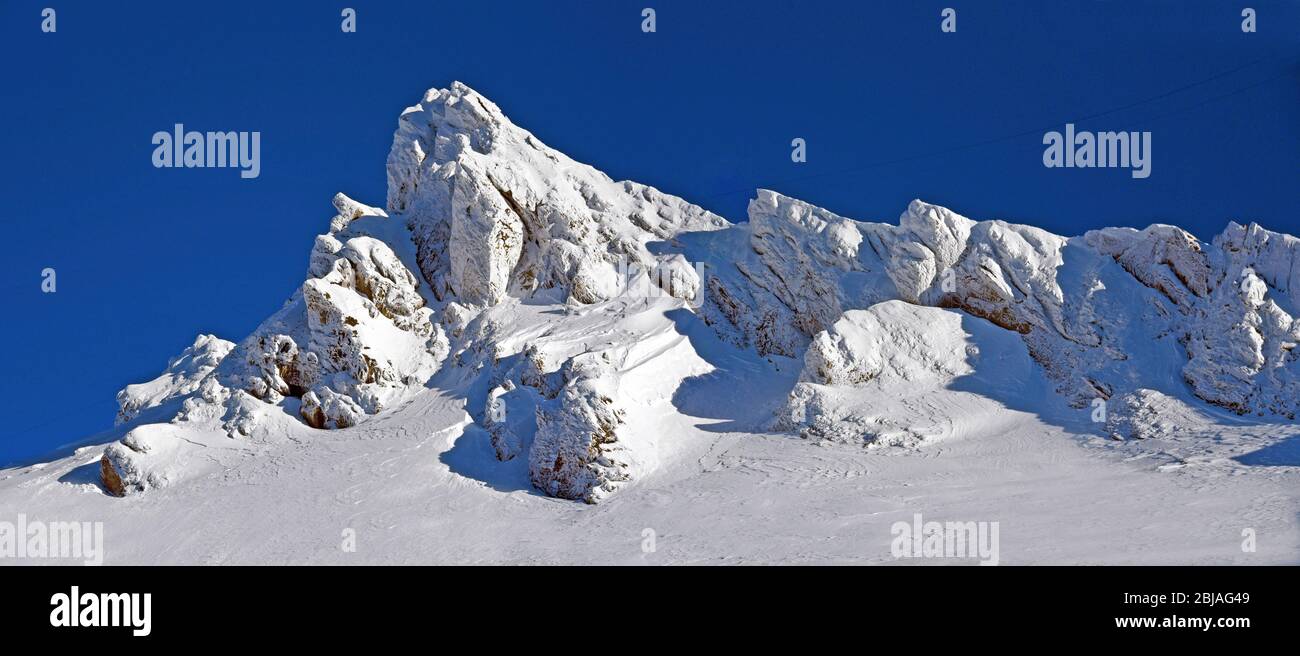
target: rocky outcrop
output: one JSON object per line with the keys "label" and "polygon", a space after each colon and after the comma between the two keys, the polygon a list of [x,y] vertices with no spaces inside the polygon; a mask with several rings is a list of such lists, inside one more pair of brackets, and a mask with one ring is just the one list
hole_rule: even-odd
{"label": "rocky outcrop", "polygon": [[[231,437],[250,438],[276,413],[265,409],[285,404],[298,412],[305,424],[317,428],[347,428],[418,392],[446,357],[450,346],[406,261],[414,262],[414,249],[404,223],[389,220],[382,210],[365,206],[340,194],[333,200],[338,213],[330,222],[330,232],[317,237],[309,259],[307,279],[285,305],[237,345],[204,335],[170,364],[160,379],[126,388],[119,396],[121,420],[134,418],[141,410],[176,400],[179,408],[161,421],[195,425],[214,422]],[[139,433],[156,425],[139,426],[105,451],[102,479],[107,489],[129,493],[167,484],[179,470],[177,463],[193,445],[173,444],[167,434]]]}
{"label": "rocky outcrop", "polygon": [[819,333],[805,353],[800,381],[826,385],[859,385],[872,381],[887,385],[905,383],[941,384],[970,370],[965,360],[976,353],[969,352],[959,314],[937,311],[896,301],[874,305],[870,309],[848,311],[827,331]]}
{"label": "rocky outcrop", "polygon": [[340,194],[334,200],[339,213],[331,222],[331,232],[317,238],[311,255],[307,279],[286,306],[237,346],[218,372],[218,379],[228,387],[244,391],[268,403],[278,403],[285,397],[300,398],[300,413],[306,423],[317,428],[342,428],[352,426],[408,395],[436,371],[449,351],[448,339],[419,290],[420,282],[393,248],[391,233],[405,232],[401,223],[395,224],[379,209],[366,207]]}
{"label": "rocky outcrop", "polygon": [[461,303],[482,306],[499,303],[508,295],[559,287],[580,304],[607,299],[621,290],[614,274],[621,262],[653,268],[659,259],[647,247],[648,243],[669,240],[686,231],[715,230],[728,225],[721,217],[649,187],[631,182],[619,182],[544,145],[534,135],[512,124],[495,104],[461,83],[428,92],[420,103],[403,111],[388,160],[388,211],[402,215],[412,229],[420,269],[438,299],[454,297]]}
{"label": "rocky outcrop", "polygon": [[552,496],[595,503],[616,489],[617,485],[628,480],[626,462],[621,458],[618,430],[624,419],[623,411],[615,405],[613,369],[606,355],[601,353],[588,353],[568,360],[561,369],[564,384],[554,399],[539,405],[536,416],[536,434],[530,453],[530,477],[537,488]]}
{"label": "rocky outcrop", "polygon": [[819,335],[845,313],[892,299],[960,310],[1018,334],[1062,394],[1076,407],[1155,384],[1136,361],[1152,357],[1150,342],[1184,348],[1183,378],[1198,397],[1239,413],[1294,415],[1297,410],[1297,329],[1293,310],[1300,299],[1300,239],[1234,223],[1210,246],[1175,226],[1154,225],[1145,229],[1109,228],[1069,240],[1036,228],[997,221],[973,221],[940,207],[914,200],[895,225],[854,221],[767,190],[750,204],[749,251],[736,254],[736,276],[716,273],[708,279],[709,305],[703,314],[731,341],[766,354],[793,356],[810,347],[816,354],[824,343]]}
{"label": "rocky outcrop", "polygon": [[[876,417],[865,417],[854,407],[866,388],[897,398],[918,390],[923,392],[942,388],[953,379],[971,373],[980,356],[979,348],[967,338],[961,313],[889,300],[865,310],[848,310],[836,323],[816,336],[804,354],[804,365],[784,411],[778,414],[776,428],[801,433],[805,438],[863,441],[873,444],[910,444],[921,440],[921,435],[906,430],[905,422],[891,422],[875,407]],[[893,430],[885,428],[894,423]]]}
{"label": "rocky outcrop", "polygon": [[191,346],[186,348],[181,354],[171,359],[163,373],[150,382],[128,385],[116,395],[119,407],[116,423],[121,424],[136,418],[143,410],[163,405],[173,400],[179,399],[197,390],[200,383],[222,360],[236,346],[231,342],[220,339],[212,335],[200,335]]}
{"label": "rocky outcrop", "polygon": [[101,482],[107,491],[114,496],[125,496],[127,492],[125,485],[108,455],[104,454],[99,461]]}
{"label": "rocky outcrop", "polygon": [[329,429],[347,428],[359,424],[366,412],[354,399],[325,386],[318,391],[309,391],[303,396],[300,408],[300,413],[306,423],[314,428]]}
{"label": "rocky outcrop", "polygon": [[1137,280],[1168,298],[1183,317],[1172,322],[1186,349],[1187,362],[1182,368],[1183,378],[1197,397],[1241,414],[1278,414],[1293,418],[1300,407],[1300,370],[1294,348],[1300,341],[1300,326],[1293,317],[1300,276],[1293,265],[1300,259],[1300,240],[1263,229],[1254,223],[1247,227],[1234,222],[1208,246],[1174,226],[1156,225],[1141,231],[1113,228],[1086,234],[1087,243],[1112,257]]}
{"label": "rocky outcrop", "polygon": [[182,467],[184,460],[177,457],[183,442],[175,438],[175,428],[165,423],[140,426],[128,432],[122,440],[107,447],[100,461],[101,482],[110,493],[116,496],[123,496],[168,485]]}
{"label": "rocky outcrop", "polygon": [[1194,306],[1197,299],[1205,297],[1210,291],[1213,274],[1209,260],[1196,239],[1189,233],[1176,227],[1167,225],[1153,225],[1141,231],[1128,228],[1112,228],[1088,232],[1084,240],[1099,251],[1114,258],[1124,269],[1145,285],[1159,291],[1185,312]]}
{"label": "rocky outcrop", "polygon": [[1226,229],[1214,239],[1214,247],[1222,252],[1226,261],[1226,273],[1231,275],[1234,267],[1250,267],[1294,317],[1300,306],[1300,238],[1267,230],[1254,222],[1245,226],[1231,221]]}
{"label": "rocky outcrop", "polygon": [[1105,425],[1108,437],[1117,440],[1171,439],[1189,433],[1193,427],[1199,428],[1206,423],[1205,416],[1178,399],[1155,390],[1139,389],[1115,399],[1110,408]]}
{"label": "rocky outcrop", "polygon": [[803,334],[811,336],[832,325],[843,313],[843,300],[838,277],[858,268],[857,255],[863,236],[854,222],[829,212],[763,189],[749,205],[751,247],[758,255],[762,266],[752,266],[742,261],[737,266],[751,283],[775,296],[790,312],[790,322]]}
{"label": "rocky outcrop", "polygon": [[1295,348],[1300,341],[1300,324],[1269,296],[1269,286],[1251,267],[1241,268],[1234,279],[1225,279],[1201,308],[1200,321],[1191,327],[1186,338],[1189,360],[1183,371],[1186,381],[1200,398],[1240,413],[1275,413],[1294,418],[1300,401],[1300,363]]}
{"label": "rocky outcrop", "polygon": [[[762,191],[750,207],[751,254],[740,254],[735,265],[742,276],[715,275],[710,281],[710,312],[716,325],[724,321],[740,333],[739,344],[759,347],[759,352],[793,356],[848,309],[864,309],[888,300],[959,309],[1025,336],[1030,349],[1049,360],[1051,352],[1070,349],[1073,342],[1096,342],[1096,336],[1075,334],[1066,313],[1064,294],[1055,277],[1069,240],[1035,228],[996,221],[975,222],[940,207],[914,200],[895,226],[849,220],[771,191]],[[1069,395],[1080,394],[1082,374],[1068,367],[1059,367],[1057,378]]]}

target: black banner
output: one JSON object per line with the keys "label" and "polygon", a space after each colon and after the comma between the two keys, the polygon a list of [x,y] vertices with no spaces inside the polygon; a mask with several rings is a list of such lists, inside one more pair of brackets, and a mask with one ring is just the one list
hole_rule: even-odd
{"label": "black banner", "polygon": [[461,640],[467,631],[487,630],[491,640],[610,640],[623,645],[699,632],[711,639],[765,639],[774,634],[792,638],[810,634],[821,641],[840,631],[872,631],[921,646],[955,647],[1020,642],[1035,636],[1069,637],[1061,646],[1092,643],[1235,644],[1288,637],[1293,626],[1294,568],[816,568],[678,568],[664,571],[630,568],[53,568],[5,567],[2,621],[11,637],[76,642],[203,646],[209,636],[218,641],[253,639],[260,635],[303,636],[350,641],[428,637],[430,631]]}

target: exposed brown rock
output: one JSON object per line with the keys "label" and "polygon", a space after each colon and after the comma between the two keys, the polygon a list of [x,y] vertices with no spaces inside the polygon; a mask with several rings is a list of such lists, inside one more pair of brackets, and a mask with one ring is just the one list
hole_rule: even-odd
{"label": "exposed brown rock", "polygon": [[104,486],[110,494],[120,497],[125,496],[125,487],[121,478],[116,469],[112,464],[107,455],[101,456],[100,465],[101,480]]}

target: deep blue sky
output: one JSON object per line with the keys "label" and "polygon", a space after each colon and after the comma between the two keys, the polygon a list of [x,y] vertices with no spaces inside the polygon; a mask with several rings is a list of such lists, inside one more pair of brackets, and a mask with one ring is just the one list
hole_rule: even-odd
{"label": "deep blue sky", "polygon": [[[914,196],[945,205],[974,218],[1005,218],[1075,235],[1093,227],[1173,222],[1208,240],[1230,219],[1258,221],[1274,229],[1300,234],[1300,2],[911,0],[892,2],[553,1],[517,2],[76,2],[45,0],[0,3],[0,68],[5,242],[0,278],[4,372],[0,379],[0,463],[26,459],[112,425],[116,389],[154,376],[201,331],[238,341],[301,283],[313,235],[326,230],[335,191],[383,206],[386,155],[398,114],[427,88],[460,79],[496,101],[512,118],[551,145],[614,176],[649,183],[739,221],[754,187],[770,187],[854,218],[893,221]],[[1047,170],[1041,165],[1043,132],[1083,117],[1080,130],[1153,130],[1153,174],[1141,181],[1120,170]],[[256,130],[262,132],[262,177],[243,181],[235,171],[153,169],[151,135],[178,122],[197,130]],[[1246,4],[1259,10],[1259,33],[1242,34],[1240,11]],[[792,137],[807,139],[809,161],[797,166],[789,157]],[[641,7],[658,9],[658,33],[640,33]],[[940,34],[940,10],[958,9],[958,33]],[[40,294],[40,270],[58,269],[58,293]],[[340,32],[340,9],[358,9],[358,33]],[[58,33],[39,32],[44,6],[58,9]]]}

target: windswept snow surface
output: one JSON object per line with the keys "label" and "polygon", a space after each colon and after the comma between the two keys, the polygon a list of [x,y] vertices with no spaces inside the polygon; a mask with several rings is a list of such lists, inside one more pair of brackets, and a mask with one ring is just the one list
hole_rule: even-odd
{"label": "windswept snow surface", "polygon": [[403,111],[390,153],[385,210],[336,195],[336,214],[309,250],[303,282],[276,313],[238,343],[202,335],[156,379],[123,389],[117,425],[60,460],[0,470],[0,521],[104,521],[106,563],[973,563],[973,557],[898,559],[892,549],[895,522],[998,522],[1002,563],[1295,563],[1300,560],[1299,321],[1300,239],[1235,222],[1209,244],[1173,226],[1101,230],[1070,238],[1000,221],[977,221],[917,200],[893,224],[853,220],[769,190],[758,190],[747,223],[732,225],[687,201],[633,182],[619,182],[546,146],[474,91],[457,82]]}
{"label": "windswept snow surface", "polygon": [[[767,417],[751,408],[762,390],[736,390],[735,377],[770,371],[762,361],[738,357],[712,373],[691,379],[686,388],[709,394],[710,417],[690,416],[650,402],[637,408],[646,418],[659,418],[646,437],[672,443],[674,462],[596,506],[546,497],[531,486],[525,460],[497,461],[488,432],[474,425],[456,391],[430,391],[391,415],[364,426],[334,431],[288,430],[285,442],[253,452],[223,435],[204,448],[208,471],[184,484],[124,498],[108,497],[98,483],[99,447],[57,462],[0,473],[0,517],[104,522],[107,564],[475,563],[574,564],[878,563],[947,564],[974,560],[895,560],[890,552],[891,525],[919,513],[928,521],[1000,521],[1001,563],[1208,563],[1239,564],[1294,563],[1300,544],[1296,522],[1296,448],[1291,430],[1208,417],[1203,432],[1153,443],[1115,443],[1045,422],[1030,412],[994,408],[979,398],[943,393],[923,402],[937,415],[959,419],[959,432],[942,441],[908,449],[879,449],[736,429]],[[1243,528],[1257,531],[1257,553],[1240,550]],[[343,551],[344,530],[356,531],[356,552]],[[655,532],[655,552],[643,551],[646,528]]]}

